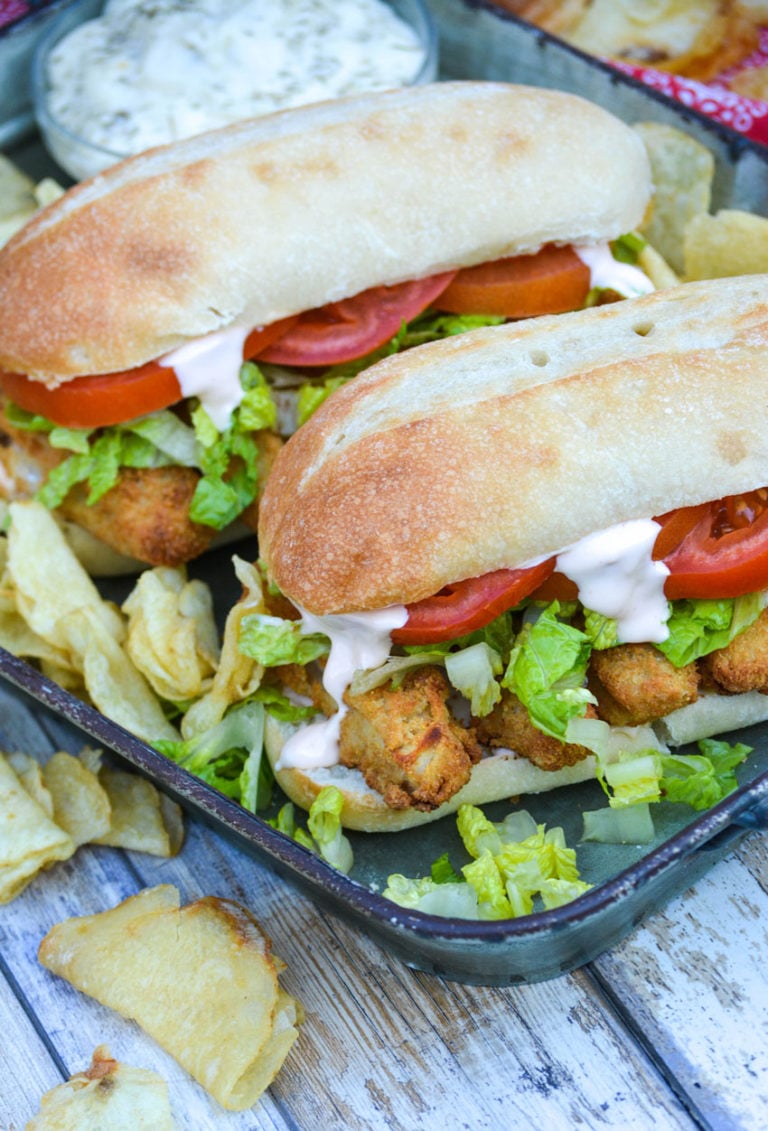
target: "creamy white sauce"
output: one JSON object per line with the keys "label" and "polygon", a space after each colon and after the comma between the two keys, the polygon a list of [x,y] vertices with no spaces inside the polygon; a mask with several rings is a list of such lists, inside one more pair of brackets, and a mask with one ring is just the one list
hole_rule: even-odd
{"label": "creamy white sauce", "polygon": [[276,769],[327,767],[338,763],[338,742],[341,722],[348,709],[343,702],[343,695],[356,671],[377,667],[385,661],[391,650],[391,632],[406,623],[408,613],[404,606],[392,606],[382,610],[349,614],[341,614],[319,617],[302,610],[302,629],[307,633],[322,633],[330,637],[331,649],[323,675],[323,687],[338,705],[338,710],[330,718],[315,721],[292,734],[284,745]]}
{"label": "creamy white sauce", "polygon": [[574,246],[574,251],[590,270],[591,278],[591,287],[610,289],[626,297],[634,297],[653,292],[655,288],[652,282],[641,269],[631,264],[622,263],[614,258],[607,242],[591,246]]}
{"label": "creamy white sauce", "polygon": [[239,374],[243,361],[243,347],[249,331],[238,325],[189,342],[158,359],[160,364],[174,369],[184,398],[197,396],[217,429],[222,432],[227,426],[232,413],[241,402],[243,395]]}
{"label": "creamy white sauce", "polygon": [[667,600],[664,594],[664,583],[670,572],[664,563],[652,560],[652,550],[661,526],[650,518],[625,522],[586,537],[557,556],[556,569],[576,583],[583,606],[617,620],[618,640],[623,643],[642,642],[663,642],[669,634],[666,623],[669,614]]}
{"label": "creamy white sauce", "polygon": [[63,39],[51,54],[48,71],[52,116],[75,133],[117,154],[126,155],[225,125],[240,119],[347,94],[403,86],[417,79],[427,54],[415,31],[382,0],[109,0],[101,17],[82,24]]}

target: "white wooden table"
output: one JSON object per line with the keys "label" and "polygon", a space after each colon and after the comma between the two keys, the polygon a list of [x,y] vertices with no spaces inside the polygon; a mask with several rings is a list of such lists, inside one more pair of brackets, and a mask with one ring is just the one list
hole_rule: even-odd
{"label": "white wooden table", "polygon": [[[171,862],[106,848],[80,849],[73,859],[43,875],[0,915],[0,1130],[20,1131],[37,1108],[42,1093],[88,1064],[94,1047],[103,1042],[125,1063],[155,1068],[167,1079],[178,1127],[196,1131],[355,1129],[566,1129],[767,1128],[768,1122],[768,838],[754,833],[689,893],[677,899],[619,946],[587,967],[553,981],[505,989],[464,986],[410,970],[193,817],[188,819],[186,844]],[[48,973],[36,962],[37,945],[50,926],[64,917],[101,910],[158,881],[177,884],[185,901],[207,893],[239,899],[255,913],[288,965],[283,984],[305,1005],[307,1021],[276,1082],[253,1110],[240,1114],[226,1113],[141,1031]],[[77,751],[86,740],[19,692],[0,683],[0,745],[44,756],[57,747]]]}

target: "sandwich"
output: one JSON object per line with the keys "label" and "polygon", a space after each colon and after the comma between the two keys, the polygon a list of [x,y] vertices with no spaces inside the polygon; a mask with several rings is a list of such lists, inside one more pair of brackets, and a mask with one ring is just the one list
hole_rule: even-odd
{"label": "sandwich", "polygon": [[265,664],[265,681],[305,714],[301,722],[268,719],[267,751],[283,791],[305,809],[325,784],[342,789],[345,825],[362,830],[396,830],[441,817],[465,802],[477,805],[593,778],[610,764],[768,719],[768,329],[768,275],[691,283],[614,304],[478,330],[385,359],[332,395],[278,454],[262,499],[258,542],[270,600],[269,613],[244,620],[240,649]]}
{"label": "sandwich", "polygon": [[[0,490],[6,499],[34,493],[65,521],[125,557],[154,565],[176,565],[194,558],[235,523],[254,527],[259,495],[282,437],[295,429],[296,386],[311,379],[311,405],[381,354],[478,324],[578,308],[601,293],[614,297],[651,287],[641,271],[611,256],[610,245],[640,224],[652,193],[646,153],[634,131],[607,112],[573,95],[512,85],[468,82],[439,84],[321,104],[243,122],[137,156],[79,185],[42,211],[0,251],[0,388],[2,392]],[[443,316],[424,323],[425,311]]]}

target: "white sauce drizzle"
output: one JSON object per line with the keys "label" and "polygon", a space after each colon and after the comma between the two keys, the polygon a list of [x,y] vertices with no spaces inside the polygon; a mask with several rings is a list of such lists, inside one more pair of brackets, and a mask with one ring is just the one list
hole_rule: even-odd
{"label": "white sauce drizzle", "polygon": [[574,246],[573,250],[591,271],[591,287],[610,289],[626,297],[634,297],[653,292],[655,288],[652,282],[641,269],[633,265],[620,262],[613,257],[608,242],[591,246]]}
{"label": "white sauce drizzle", "polygon": [[159,359],[160,364],[174,369],[184,398],[197,396],[217,429],[222,432],[227,426],[232,413],[241,402],[243,395],[239,374],[243,361],[243,347],[249,331],[239,326],[234,326],[187,343]]}
{"label": "white sauce drizzle", "polygon": [[416,80],[427,54],[415,31],[381,0],[109,0],[100,18],[87,21],[64,38],[51,54],[48,71],[52,116],[76,134],[119,155],[131,154],[253,116],[348,94],[402,86]]}
{"label": "white sauce drizzle", "polygon": [[664,594],[664,583],[669,571],[663,562],[653,560],[651,554],[661,526],[650,518],[622,523],[584,538],[557,556],[556,569],[576,583],[580,600],[587,608],[617,620],[618,640],[623,643],[642,642],[661,642],[667,639],[669,632],[666,623],[669,614],[667,600]]}
{"label": "white sauce drizzle", "polygon": [[313,722],[295,732],[285,743],[276,766],[278,770],[290,768],[312,768],[332,766],[338,762],[338,741],[341,722],[348,709],[343,702],[343,695],[356,671],[377,667],[384,662],[391,650],[391,632],[405,624],[408,614],[404,606],[391,606],[382,610],[320,617],[302,610],[302,629],[308,633],[323,633],[331,638],[331,648],[323,676],[323,686],[340,708],[329,718]]}

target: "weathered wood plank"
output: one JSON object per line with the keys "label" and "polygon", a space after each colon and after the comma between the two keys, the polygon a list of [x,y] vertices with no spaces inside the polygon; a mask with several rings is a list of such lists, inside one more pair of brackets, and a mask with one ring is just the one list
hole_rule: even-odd
{"label": "weathered wood plank", "polygon": [[[60,1073],[45,1044],[7,981],[0,973],[0,1095],[0,1127],[5,1131],[21,1131],[26,1121],[39,1108],[39,1096],[62,1081]],[[6,941],[0,924],[0,947],[5,951]]]}
{"label": "weathered wood plank", "polygon": [[676,899],[627,940],[593,964],[620,1008],[633,1022],[682,1089],[692,1097],[712,1128],[763,1130],[768,1106],[768,996],[765,977],[768,964],[768,901],[765,887],[752,872],[767,876],[768,844],[764,835],[756,834],[747,840],[739,853],[722,861],[689,892]]}

